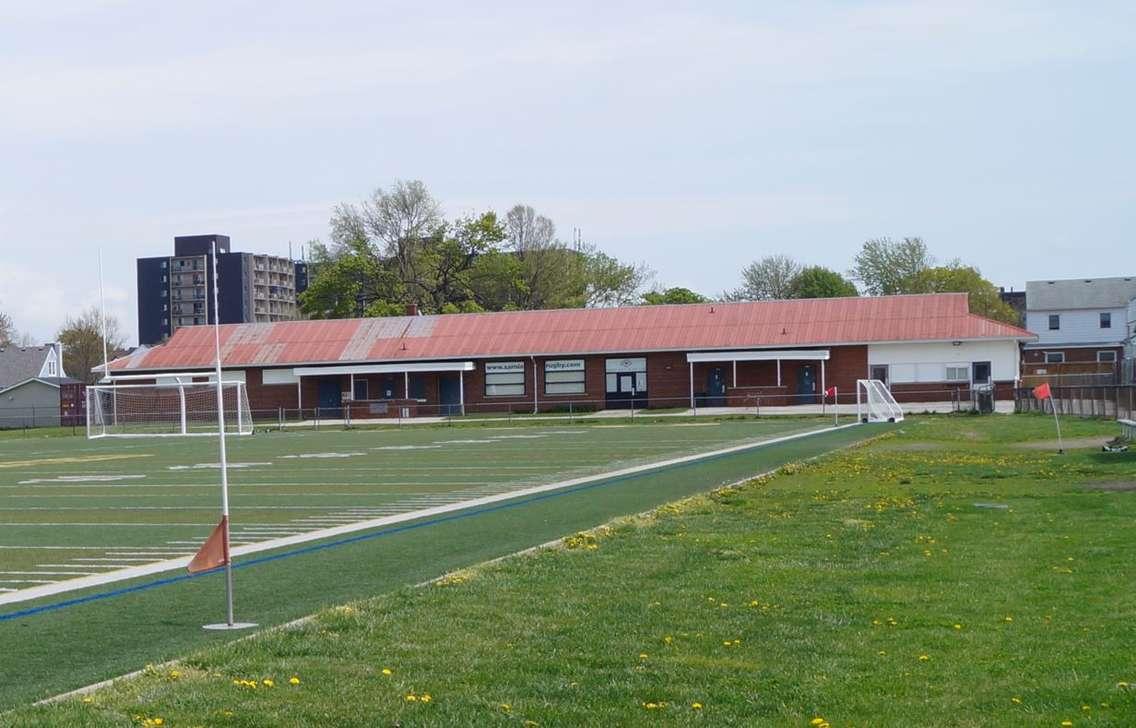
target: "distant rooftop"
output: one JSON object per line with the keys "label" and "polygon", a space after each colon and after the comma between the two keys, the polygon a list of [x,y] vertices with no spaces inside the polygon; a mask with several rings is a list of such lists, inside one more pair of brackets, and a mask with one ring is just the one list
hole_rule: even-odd
{"label": "distant rooftop", "polygon": [[1093,278],[1030,281],[1026,285],[1027,309],[1032,310],[1092,309],[1125,308],[1136,295],[1136,276],[1123,277]]}

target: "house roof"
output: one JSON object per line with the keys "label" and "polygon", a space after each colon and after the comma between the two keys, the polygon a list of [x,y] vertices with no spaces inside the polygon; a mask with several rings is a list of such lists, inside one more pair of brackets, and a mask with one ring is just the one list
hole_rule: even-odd
{"label": "house roof", "polygon": [[1080,309],[1108,309],[1125,308],[1136,296],[1136,276],[1088,279],[1044,280],[1027,282],[1026,291],[1027,309],[1032,311]]}
{"label": "house roof", "polygon": [[33,382],[42,383],[57,389],[62,385],[71,384],[82,384],[81,380],[76,379],[69,377],[32,377],[0,387],[0,394],[8,391],[13,390]]}
{"label": "house roof", "polygon": [[[811,346],[877,342],[991,339],[1033,340],[1031,332],[969,313],[966,293],[648,306],[601,309],[573,309],[221,325],[220,330],[223,367],[288,366],[334,363],[506,357]],[[111,362],[111,370],[181,370],[212,366],[214,359],[214,332],[211,326],[181,327],[166,344]]]}
{"label": "house roof", "polygon": [[13,385],[38,376],[42,370],[46,359],[53,347],[49,345],[20,347],[16,346],[9,346],[0,348],[0,391]]}

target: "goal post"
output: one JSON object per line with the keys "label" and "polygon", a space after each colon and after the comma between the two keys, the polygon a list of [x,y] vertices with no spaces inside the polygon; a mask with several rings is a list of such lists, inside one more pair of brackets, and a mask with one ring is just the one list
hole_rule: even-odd
{"label": "goal post", "polygon": [[862,379],[857,381],[857,417],[860,423],[877,422],[901,422],[904,418],[904,413],[892,394],[880,379]]}
{"label": "goal post", "polygon": [[[175,382],[151,384],[98,384],[87,387],[87,438],[111,437],[218,436],[218,405],[217,386],[215,382]],[[240,381],[221,381],[222,412],[226,434],[241,435],[253,434],[253,426],[245,383]]]}

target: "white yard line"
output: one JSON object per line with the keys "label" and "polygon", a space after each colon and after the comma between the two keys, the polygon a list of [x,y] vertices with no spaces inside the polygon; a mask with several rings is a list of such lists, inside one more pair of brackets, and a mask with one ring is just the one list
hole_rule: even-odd
{"label": "white yard line", "polygon": [[0,571],[0,575],[8,576],[13,575],[17,576],[24,575],[30,575],[34,576],[41,575],[62,575],[85,576],[94,574],[100,572],[82,571],[68,571],[46,570],[37,570],[35,571]]}
{"label": "white yard line", "polygon": [[[757,441],[586,476],[453,503],[306,532],[301,534],[242,545],[232,549],[232,556],[245,556],[415,520],[432,517],[538,494],[698,461],[719,456],[760,448],[854,427],[857,423],[851,423]],[[0,595],[0,604],[10,604],[166,572],[184,569],[190,560],[183,557],[126,568],[115,572],[109,572],[21,590],[16,593]]]}

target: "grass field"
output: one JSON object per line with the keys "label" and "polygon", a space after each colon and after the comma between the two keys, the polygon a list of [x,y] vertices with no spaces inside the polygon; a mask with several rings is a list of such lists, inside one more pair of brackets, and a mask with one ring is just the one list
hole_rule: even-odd
{"label": "grass field", "polygon": [[[1042,417],[914,418],[876,441],[739,487],[688,498],[565,540],[562,547],[452,573],[427,587],[409,587],[321,612],[307,624],[196,652],[175,665],[52,707],[26,708],[4,716],[10,725],[154,725],[328,725],[808,725],[819,718],[832,725],[1134,725],[1136,719],[1136,676],[1131,525],[1136,514],[1136,457],[1080,448],[1060,457],[1046,447],[1052,423]],[[1102,440],[1115,433],[1115,424],[1069,421],[1070,437]]]}
{"label": "grass field", "polygon": [[[852,443],[876,432],[873,427],[834,430],[825,425],[822,434],[669,468],[598,480],[537,495],[508,495],[511,500],[434,517],[414,517],[408,522],[237,559],[237,616],[268,626],[292,620],[327,606],[421,582],[451,570],[527,548],[623,514],[632,513]],[[423,496],[448,496],[469,488],[512,488],[535,482],[688,452],[709,450],[740,441],[750,442],[823,424],[813,420],[776,420],[678,426],[682,422],[638,423],[630,427],[436,427],[407,430],[257,435],[234,444],[233,462],[266,462],[275,455],[280,465],[234,470],[234,517],[241,528],[265,516],[243,505],[274,505],[297,500],[271,494],[301,473],[321,484],[324,496],[345,502],[316,504],[321,499],[300,499],[314,515],[326,514],[319,504],[346,511],[368,498],[363,507],[416,506]],[[219,573],[188,579],[177,572],[0,606],[0,710],[137,669],[232,637],[199,628],[223,615],[223,587]],[[142,489],[130,481],[19,484],[24,480],[86,474],[97,462],[37,464],[42,470],[4,476],[14,492],[7,522],[103,523],[99,526],[6,526],[0,539],[0,554],[29,551],[29,543],[10,541],[12,533],[39,534],[36,547],[59,564],[134,564],[139,562],[83,562],[59,558],[82,544],[114,554],[161,549],[167,540],[203,538],[216,514],[216,471],[168,469],[210,461],[211,450],[204,440],[69,442],[30,441],[4,453],[4,464],[105,454],[140,453],[154,477],[171,478],[171,486]],[[175,513],[195,524],[192,537],[173,537],[161,526],[137,526],[137,522],[169,522]],[[298,512],[265,510],[281,520],[264,528],[294,527]],[[115,500],[125,489],[146,497],[140,507],[162,509],[133,512],[129,499]],[[91,571],[90,567],[7,567],[7,571]],[[333,452],[365,452],[348,458],[288,458],[284,456]],[[409,482],[399,467],[407,456],[422,466]],[[122,461],[104,461],[105,475],[131,474]],[[44,502],[27,501],[26,488],[49,485]],[[372,473],[355,472],[349,464],[368,457]],[[92,486],[93,494],[81,498],[63,486]],[[451,465],[474,470],[475,475],[439,474]],[[80,532],[88,542],[49,543],[47,537],[75,539]],[[83,513],[93,500],[101,505],[97,512]],[[557,435],[568,428],[581,434]],[[432,478],[434,490],[421,485]]]}
{"label": "grass field", "polygon": [[[698,422],[604,426],[434,428],[270,433],[230,440],[230,460],[234,545],[243,545],[494,494],[669,457],[817,427],[816,420],[751,420],[738,422]],[[28,587],[192,554],[216,523],[219,505],[216,441],[212,438],[67,440],[57,439],[0,441],[0,598]]]}

